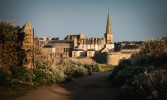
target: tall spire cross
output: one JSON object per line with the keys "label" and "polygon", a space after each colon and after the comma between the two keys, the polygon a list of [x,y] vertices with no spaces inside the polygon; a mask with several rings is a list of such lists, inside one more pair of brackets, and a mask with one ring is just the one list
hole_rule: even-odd
{"label": "tall spire cross", "polygon": [[111,29],[110,18],[110,14],[108,12],[107,22],[106,31],[107,35],[109,33],[111,33]]}

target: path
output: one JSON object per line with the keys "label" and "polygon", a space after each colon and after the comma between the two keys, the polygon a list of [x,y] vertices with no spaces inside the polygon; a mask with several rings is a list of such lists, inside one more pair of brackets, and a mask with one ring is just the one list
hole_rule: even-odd
{"label": "path", "polygon": [[91,76],[87,76],[79,79],[77,79],[66,84],[61,86],[55,85],[51,86],[41,87],[36,90],[34,90],[30,92],[26,95],[22,97],[17,99],[18,100],[118,100],[115,98],[117,98],[116,94],[118,93],[118,89],[109,86],[111,85],[106,81],[107,76],[111,73],[109,72],[101,72],[99,73],[95,73]]}

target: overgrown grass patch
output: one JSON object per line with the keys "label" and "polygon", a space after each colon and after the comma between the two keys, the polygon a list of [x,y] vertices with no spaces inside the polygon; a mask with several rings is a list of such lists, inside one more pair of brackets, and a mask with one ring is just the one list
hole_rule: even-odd
{"label": "overgrown grass patch", "polygon": [[105,71],[109,71],[114,70],[112,69],[116,66],[112,65],[100,64],[102,65],[100,65],[102,70]]}

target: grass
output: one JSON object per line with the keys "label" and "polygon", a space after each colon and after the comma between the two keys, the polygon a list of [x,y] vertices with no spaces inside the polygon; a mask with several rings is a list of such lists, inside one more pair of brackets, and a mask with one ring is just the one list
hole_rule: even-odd
{"label": "grass", "polygon": [[21,89],[11,88],[13,89],[9,88],[0,87],[0,100],[12,100],[22,96],[28,93],[31,89]]}
{"label": "grass", "polygon": [[105,71],[110,71],[116,66],[110,65],[102,64],[100,65],[102,70]]}

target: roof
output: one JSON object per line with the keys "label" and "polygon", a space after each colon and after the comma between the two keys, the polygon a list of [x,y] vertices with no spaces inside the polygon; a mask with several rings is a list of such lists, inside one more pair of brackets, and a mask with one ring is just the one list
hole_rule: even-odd
{"label": "roof", "polygon": [[80,39],[85,38],[84,34],[80,34],[70,35],[69,34],[63,39],[66,40],[73,40],[75,38]]}
{"label": "roof", "polygon": [[82,49],[78,48],[74,48],[74,51],[85,51]]}
{"label": "roof", "polygon": [[71,40],[52,40],[50,41],[46,44],[51,44],[62,43],[73,44],[73,41]]}
{"label": "roof", "polygon": [[89,49],[86,51],[96,51],[93,49]]}
{"label": "roof", "polygon": [[125,45],[121,48],[124,49],[137,49],[139,47],[136,45]]}
{"label": "roof", "polygon": [[109,52],[109,49],[107,48],[103,48],[101,51],[101,53],[104,53]]}
{"label": "roof", "polygon": [[55,38],[50,39],[52,40],[59,40],[59,37]]}
{"label": "roof", "polygon": [[44,45],[43,48],[53,48],[55,46],[51,45]]}

